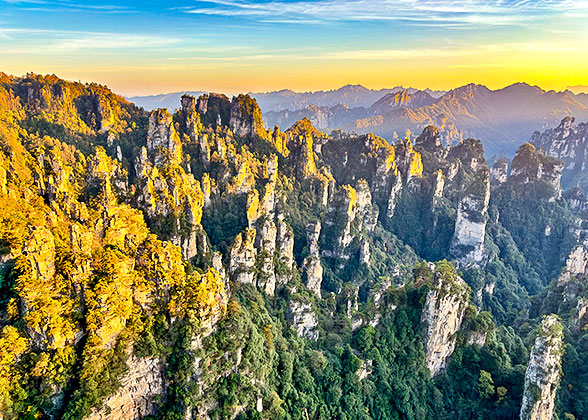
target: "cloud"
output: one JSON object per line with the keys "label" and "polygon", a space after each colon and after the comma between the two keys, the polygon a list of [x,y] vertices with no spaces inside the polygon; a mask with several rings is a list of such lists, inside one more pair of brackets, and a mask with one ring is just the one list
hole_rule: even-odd
{"label": "cloud", "polygon": [[4,3],[21,6],[29,10],[53,12],[59,10],[67,9],[70,10],[90,10],[88,11],[123,12],[129,10],[128,7],[117,5],[99,4],[101,5],[93,5],[81,3],[76,3],[68,1],[29,0],[0,0],[0,4]]}
{"label": "cloud", "polygon": [[314,1],[302,0],[289,2],[272,0],[259,3],[251,0],[201,0],[198,7],[179,9],[189,14],[210,15],[231,17],[238,16],[266,23],[288,23],[311,24],[344,21],[389,21],[411,23],[425,23],[429,25],[446,24],[475,26],[486,25],[492,26],[525,25],[529,22],[536,21],[552,16],[565,14],[584,15],[588,14],[588,0],[546,0],[528,1],[496,0],[492,1],[472,0],[325,0]]}
{"label": "cloud", "polygon": [[113,51],[132,49],[145,49],[166,48],[180,43],[181,39],[152,35],[143,35],[119,33],[111,33],[76,31],[68,31],[44,29],[12,28],[0,28],[0,39],[15,40],[27,45],[26,51],[21,48],[7,48],[1,51],[7,54],[31,53],[39,54],[72,53],[85,50],[90,51],[102,50]]}

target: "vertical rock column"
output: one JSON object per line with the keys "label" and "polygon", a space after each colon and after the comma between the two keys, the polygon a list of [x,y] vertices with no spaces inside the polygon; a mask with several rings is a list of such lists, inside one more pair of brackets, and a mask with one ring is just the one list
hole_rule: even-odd
{"label": "vertical rock column", "polygon": [[435,270],[433,288],[428,292],[421,318],[422,322],[427,323],[427,330],[425,339],[426,355],[426,363],[432,377],[446,368],[456,345],[456,334],[461,327],[469,299],[469,289],[467,285],[457,274],[452,266],[439,267],[439,262]]}
{"label": "vertical rock column", "polygon": [[463,265],[479,266],[484,258],[484,243],[490,195],[490,177],[488,169],[481,169],[476,175],[476,179],[467,190],[459,203],[455,228],[451,244],[450,253]]}
{"label": "vertical rock column", "polygon": [[525,383],[520,416],[520,420],[552,420],[556,394],[561,378],[561,360],[563,353],[563,329],[556,315],[549,315],[543,319],[531,353],[525,376]]}

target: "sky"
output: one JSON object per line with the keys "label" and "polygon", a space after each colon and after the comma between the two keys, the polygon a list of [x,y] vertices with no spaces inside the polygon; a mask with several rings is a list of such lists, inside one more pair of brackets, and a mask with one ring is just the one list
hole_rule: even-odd
{"label": "sky", "polygon": [[297,91],[336,89],[346,84],[361,84],[370,88],[390,88],[398,85],[446,90],[470,83],[480,83],[492,88],[500,88],[516,82],[526,82],[547,89],[563,90],[571,85],[582,91],[588,84],[588,0],[317,0],[264,0],[154,1],[0,0],[0,71],[17,76],[30,72],[55,75],[70,80],[93,81],[105,84],[121,95],[136,95],[191,90],[215,91],[227,93],[268,91],[287,88]]}

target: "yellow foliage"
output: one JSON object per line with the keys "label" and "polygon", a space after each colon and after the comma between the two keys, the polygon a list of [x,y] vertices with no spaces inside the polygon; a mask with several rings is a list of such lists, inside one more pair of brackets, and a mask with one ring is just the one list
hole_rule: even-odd
{"label": "yellow foliage", "polygon": [[252,226],[259,217],[258,211],[259,213],[259,195],[258,190],[254,189],[249,192],[247,199],[247,219],[250,227]]}
{"label": "yellow foliage", "polygon": [[189,316],[195,318],[201,322],[206,322],[224,313],[227,303],[227,296],[223,280],[219,273],[215,270],[211,268],[204,274],[200,275],[196,273],[186,276],[183,283],[177,287],[169,305],[170,313],[174,316]]}
{"label": "yellow foliage", "polygon": [[412,152],[410,157],[409,172],[410,176],[418,176],[416,177],[422,176],[423,168],[422,160],[421,155],[419,152]]}
{"label": "yellow foliage", "polygon": [[5,412],[6,408],[10,405],[10,389],[15,378],[12,372],[13,363],[27,350],[28,344],[27,340],[21,335],[15,327],[11,326],[5,326],[0,333],[0,413]]}

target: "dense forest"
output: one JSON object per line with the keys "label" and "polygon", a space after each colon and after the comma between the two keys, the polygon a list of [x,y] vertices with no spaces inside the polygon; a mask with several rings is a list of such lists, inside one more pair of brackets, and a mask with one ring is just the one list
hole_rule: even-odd
{"label": "dense forest", "polygon": [[362,419],[588,419],[588,204],[580,187],[561,191],[562,163],[531,144],[522,144],[512,161],[499,157],[488,167],[482,142],[468,138],[451,147],[443,145],[438,128],[428,126],[416,137],[409,133],[391,143],[372,134],[322,133],[305,118],[286,130],[265,128],[257,102],[248,95],[183,97],[174,114],[160,108],[147,113],[101,85],[68,82],[53,76],[14,77],[0,73],[0,417],[4,419]]}

